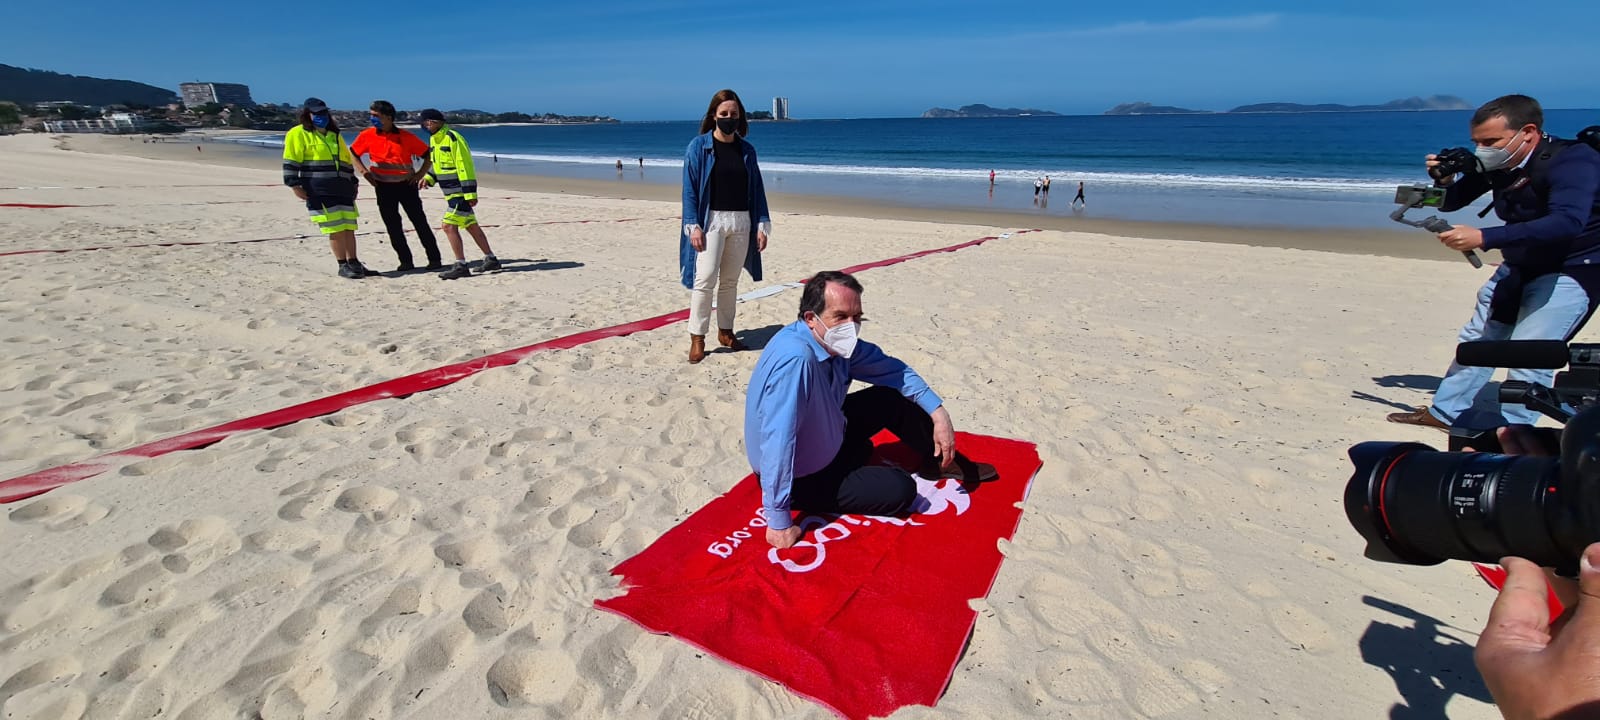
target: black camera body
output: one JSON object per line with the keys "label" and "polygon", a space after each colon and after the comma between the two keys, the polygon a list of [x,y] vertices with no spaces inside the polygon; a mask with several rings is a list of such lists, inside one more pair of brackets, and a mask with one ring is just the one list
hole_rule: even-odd
{"label": "black camera body", "polygon": [[1428,173],[1434,180],[1441,180],[1463,173],[1473,173],[1482,171],[1482,164],[1471,149],[1461,147],[1441,149],[1436,155],[1437,164],[1428,168]]}
{"label": "black camera body", "polygon": [[[1458,429],[1452,432],[1452,451],[1440,452],[1420,443],[1364,442],[1348,450],[1356,469],[1345,489],[1345,510],[1352,525],[1367,541],[1364,556],[1379,561],[1424,565],[1455,559],[1493,563],[1506,556],[1523,557],[1567,575],[1575,575],[1581,553],[1589,543],[1600,541],[1600,345],[1568,345],[1559,341],[1506,341],[1458,345],[1457,362],[1470,365],[1548,369],[1565,366],[1551,387],[1511,381],[1502,385],[1501,402],[1516,402],[1563,422],[1553,456],[1483,453],[1494,431],[1470,437]],[[1476,452],[1455,451],[1470,445]]]}

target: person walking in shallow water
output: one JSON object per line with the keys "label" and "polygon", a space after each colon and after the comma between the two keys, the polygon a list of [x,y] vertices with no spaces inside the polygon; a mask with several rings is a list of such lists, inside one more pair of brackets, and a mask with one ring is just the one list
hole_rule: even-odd
{"label": "person walking in shallow water", "polygon": [[684,164],[682,198],[682,231],[680,237],[680,280],[690,291],[689,329],[691,340],[688,359],[691,364],[702,362],[706,354],[704,340],[709,329],[714,289],[719,344],[736,351],[747,349],[733,331],[740,266],[749,271],[753,280],[762,280],[760,253],[766,249],[771,226],[766,195],[755,149],[746,139],[748,122],[742,102],[733,90],[723,89],[714,95],[700,125],[700,134],[688,143]]}
{"label": "person walking in shallow water", "polygon": [[1086,203],[1084,187],[1084,182],[1080,181],[1078,185],[1077,193],[1071,203],[1075,206],[1081,206],[1086,207]]}

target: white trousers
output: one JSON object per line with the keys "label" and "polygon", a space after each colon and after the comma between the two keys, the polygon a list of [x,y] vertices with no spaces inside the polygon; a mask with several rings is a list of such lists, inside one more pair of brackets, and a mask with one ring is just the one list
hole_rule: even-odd
{"label": "white trousers", "polygon": [[696,335],[708,335],[714,288],[718,329],[733,329],[738,282],[748,250],[751,226],[749,213],[745,211],[711,211],[707,227],[704,232],[706,247],[696,258],[696,272],[690,300],[689,333]]}

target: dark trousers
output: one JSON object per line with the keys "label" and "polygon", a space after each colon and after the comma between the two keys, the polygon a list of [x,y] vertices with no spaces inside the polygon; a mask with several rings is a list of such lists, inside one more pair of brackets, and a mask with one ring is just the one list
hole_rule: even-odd
{"label": "dark trousers", "polygon": [[791,491],[791,507],[812,513],[861,514],[894,516],[909,512],[916,497],[916,485],[908,472],[895,468],[865,464],[873,453],[872,436],[886,428],[917,454],[925,465],[935,465],[932,419],[928,414],[893,388],[873,387],[848,394],[843,406],[847,427],[843,444],[834,459],[823,470],[794,479]]}
{"label": "dark trousers", "polygon": [[413,266],[413,256],[408,246],[399,209],[404,208],[406,214],[415,229],[430,265],[437,265],[442,262],[436,238],[425,214],[418,189],[411,183],[377,183],[375,187],[380,216],[387,230],[392,245],[402,266]]}

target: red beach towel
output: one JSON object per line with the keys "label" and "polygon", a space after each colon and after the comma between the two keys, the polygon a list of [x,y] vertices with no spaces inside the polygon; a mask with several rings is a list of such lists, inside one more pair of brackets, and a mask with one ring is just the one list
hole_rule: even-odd
{"label": "red beach towel", "polygon": [[[766,543],[759,485],[753,474],[672,529],[644,551],[613,568],[628,592],[595,605],[633,620],[651,632],[671,634],[730,663],[781,684],[847,718],[881,717],[909,704],[934,705],[946,687],[977,617],[967,601],[987,595],[1003,561],[996,541],[1013,537],[1032,479],[1042,463],[1031,443],[959,432],[958,447],[974,461],[995,465],[999,477],[965,494],[958,480],[919,481],[919,512],[906,518],[804,515],[797,521],[807,531],[797,546],[780,552]],[[908,450],[886,433],[877,437],[879,462],[914,468]]]}

